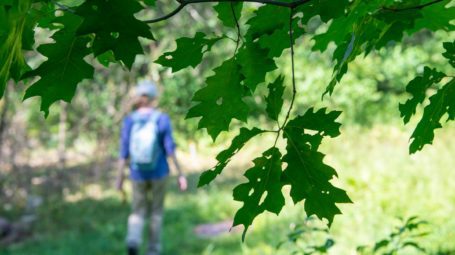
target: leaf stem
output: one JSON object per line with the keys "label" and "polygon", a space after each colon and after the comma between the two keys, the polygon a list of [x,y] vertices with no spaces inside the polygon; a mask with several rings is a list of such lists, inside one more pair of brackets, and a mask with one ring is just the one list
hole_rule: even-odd
{"label": "leaf stem", "polygon": [[295,56],[294,47],[294,33],[292,25],[293,17],[293,8],[291,8],[290,16],[289,21],[289,37],[290,41],[291,59],[292,79],[292,89],[293,87],[292,93],[293,93],[289,109],[286,116],[282,126],[280,129],[284,129],[289,119],[291,111],[292,111],[294,104],[296,96],[297,91],[296,88],[295,69],[295,65],[294,54]]}
{"label": "leaf stem", "polygon": [[279,122],[277,121],[279,127],[275,141],[273,147],[276,147],[278,140],[288,121],[292,110],[294,105],[297,92],[296,87],[295,71],[294,48],[294,32],[292,24],[293,20],[294,11],[294,7],[292,7],[291,9],[290,7],[289,24],[289,34],[291,57],[292,80],[292,97],[291,102],[284,121],[282,125],[280,126]]}
{"label": "leaf stem", "polygon": [[232,13],[236,26],[237,30],[237,34],[236,45],[235,51],[236,53],[238,49],[240,44],[241,36],[241,31],[238,18],[235,12],[234,6],[234,2],[231,2],[230,5]]}

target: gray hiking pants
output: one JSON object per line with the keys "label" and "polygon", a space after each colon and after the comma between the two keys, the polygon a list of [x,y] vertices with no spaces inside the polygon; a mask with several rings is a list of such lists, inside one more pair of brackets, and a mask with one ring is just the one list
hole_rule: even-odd
{"label": "gray hiking pants", "polygon": [[128,229],[126,241],[128,246],[132,246],[139,247],[142,242],[142,235],[148,209],[150,214],[149,232],[148,255],[158,255],[161,251],[161,232],[163,217],[163,208],[165,193],[166,182],[167,178],[162,178],[164,179],[137,182],[133,181],[132,184],[132,211],[128,219]]}

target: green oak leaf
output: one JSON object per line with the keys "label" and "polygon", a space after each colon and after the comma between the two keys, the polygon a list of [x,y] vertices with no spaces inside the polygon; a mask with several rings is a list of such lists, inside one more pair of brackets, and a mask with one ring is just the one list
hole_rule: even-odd
{"label": "green oak leaf", "polygon": [[[250,25],[246,35],[247,44],[258,45],[263,49],[268,51],[267,58],[271,60],[276,57],[280,57],[284,50],[290,48],[289,33],[289,22],[290,14],[289,10],[277,10],[272,14],[272,8],[269,6],[263,6],[256,11],[256,16],[253,17],[246,23]],[[305,30],[299,25],[300,19],[294,16],[292,19],[293,39],[294,43],[298,38],[304,34]],[[276,18],[273,23],[269,22],[272,20],[266,18],[266,15],[270,15]],[[266,54],[265,50],[262,54]],[[270,69],[272,67],[268,64]]]}
{"label": "green oak leaf", "polygon": [[55,30],[60,28],[58,24],[53,23],[54,20],[56,16],[56,7],[54,3],[50,2],[42,2],[38,5],[32,5],[36,8],[33,9],[33,15],[36,19],[36,24],[38,27],[45,28],[52,30]]}
{"label": "green oak leaf", "polygon": [[[289,29],[289,25],[278,27],[271,33],[262,35],[258,38],[258,42],[261,48],[269,50],[268,56],[269,58],[280,57],[285,49],[290,48]],[[305,30],[300,27],[299,23],[300,19],[298,18],[293,18],[292,24],[293,32],[293,41],[295,45],[296,40],[304,34]]]}
{"label": "green oak leaf", "polygon": [[340,0],[336,1],[328,0],[314,0],[307,3],[308,4],[301,5],[296,8],[296,12],[303,14],[302,20],[302,24],[307,24],[310,19],[315,16],[319,15],[322,21],[327,23],[329,21],[344,15],[346,10],[350,3],[350,0]]}
{"label": "green oak leaf", "polygon": [[335,121],[341,113],[340,111],[333,111],[326,114],[326,108],[319,109],[319,110],[314,112],[312,107],[302,116],[300,116],[288,122],[289,123],[285,126],[289,129],[302,129],[314,131],[318,132],[319,135],[324,136],[328,136],[334,138],[340,135],[340,130],[341,124]]}
{"label": "green oak leaf", "polygon": [[432,69],[426,66],[422,75],[415,78],[406,86],[406,91],[413,96],[403,104],[399,104],[399,109],[402,117],[404,121],[404,123],[408,123],[410,119],[416,112],[418,105],[423,103],[426,97],[427,90],[434,84],[440,82],[445,76],[445,74],[437,71],[436,69]]}
{"label": "green oak leaf", "polygon": [[356,21],[355,16],[349,15],[351,16],[342,16],[338,18],[333,20],[326,32],[312,36],[315,43],[311,50],[315,51],[319,51],[323,52],[326,51],[330,42],[334,42],[336,45],[340,45],[345,39],[348,35],[352,34],[353,29],[353,25]]}
{"label": "green oak leaf", "polygon": [[336,64],[333,71],[333,76],[323,95],[327,94],[332,94],[336,85],[341,81],[342,77],[346,74],[348,70],[348,66],[349,62],[353,60],[356,56],[353,52],[356,48],[355,43],[356,45],[356,36],[353,32],[353,34],[348,36],[347,37],[343,44],[339,45],[336,49],[333,55],[333,60],[335,60]]}
{"label": "green oak leaf", "polygon": [[341,16],[337,18],[333,19],[327,31],[321,34],[315,35],[313,39],[315,43],[312,49],[314,51],[318,51],[325,52],[330,42],[334,42],[337,47],[332,58],[335,63],[332,79],[323,95],[327,93],[331,94],[334,90],[335,86],[342,78],[347,71],[348,63],[357,56],[353,53],[356,48],[359,49],[359,40],[356,38],[357,34],[354,28],[361,29],[361,26],[356,26],[356,23],[363,24],[358,19],[362,16],[366,15],[368,9],[362,4],[358,4],[353,12],[359,13],[357,15]]}
{"label": "green oak leaf", "polygon": [[268,57],[268,50],[261,48],[258,43],[254,42],[247,42],[239,51],[237,55],[239,64],[241,67],[241,72],[244,76],[244,85],[254,91],[259,84],[264,82],[267,73],[276,69],[277,67],[274,60]]}
{"label": "green oak leaf", "polygon": [[373,248],[373,252],[375,253],[381,249],[387,247],[389,245],[390,241],[391,240],[384,239],[383,240],[376,242]]}
{"label": "green oak leaf", "polygon": [[155,5],[156,7],[156,0],[142,0],[146,5],[154,7]]}
{"label": "green oak leaf", "polygon": [[[369,46],[366,54],[368,54],[371,49],[379,49],[386,46],[390,42],[396,42],[401,41],[405,33],[411,34],[414,29],[416,25],[417,20],[422,17],[422,13],[420,11],[412,10],[405,11],[401,11],[399,16],[395,13],[390,11],[385,11],[379,12],[374,16],[374,23],[370,24],[370,27],[374,26],[374,29],[378,31],[379,36],[374,37],[374,36],[369,35],[363,40],[368,41]],[[372,37],[373,40],[368,40],[368,37]],[[371,32],[372,28],[366,28]]]}
{"label": "green oak leaf", "polygon": [[30,33],[28,16],[28,12],[31,6],[31,0],[23,0],[25,1],[4,2],[0,4],[0,63],[3,63],[0,67],[0,99],[2,98],[8,81],[12,78],[16,80],[19,80],[21,76],[28,68],[24,57],[23,50],[25,48],[29,48],[30,37]]}
{"label": "green oak leaf", "polygon": [[231,2],[233,3],[219,2],[214,8],[217,13],[218,17],[218,19],[222,22],[224,26],[233,28],[236,27],[236,19],[238,20],[240,19],[243,6],[242,2],[235,3]]}
{"label": "green oak leaf", "polygon": [[[289,22],[291,13],[287,8],[276,8],[272,6],[262,6],[254,13],[257,14],[247,21],[249,28],[245,36],[248,45],[254,44],[267,51],[263,51],[262,54],[265,54],[262,61],[265,61],[265,56],[271,60],[275,57],[279,57],[285,49],[290,48],[289,32],[290,26]],[[306,31],[299,25],[300,19],[293,16],[292,23],[294,42]],[[271,68],[270,63],[268,68]],[[268,17],[274,17],[272,19]]]}
{"label": "green oak leaf", "polygon": [[242,77],[239,66],[235,60],[232,58],[222,63],[221,66],[214,69],[215,74],[207,78],[206,82],[207,86],[197,91],[192,100],[198,104],[192,107],[187,114],[187,118],[202,117],[199,122],[199,128],[206,128],[210,136],[215,140],[218,135],[223,131],[227,131],[232,120],[235,119],[246,122],[249,110],[248,106],[243,100],[246,91],[245,87],[241,85]]}
{"label": "green oak leaf", "polygon": [[423,115],[421,119],[417,125],[411,137],[410,153],[414,153],[423,148],[427,144],[431,144],[434,138],[434,130],[442,127],[441,122],[442,117],[446,114],[448,114],[448,120],[455,120],[455,78],[453,78],[440,89],[434,95],[430,97],[430,104],[425,107]]}
{"label": "green oak leaf", "polygon": [[313,4],[317,6],[317,12],[319,16],[320,16],[322,21],[327,22],[332,19],[335,18],[345,15],[345,11],[348,6],[349,6],[350,2],[349,0],[340,0],[336,1],[328,0],[318,0],[311,4]]}
{"label": "green oak leaf", "polygon": [[285,89],[284,82],[284,77],[280,75],[274,82],[269,84],[268,86],[269,92],[268,96],[266,98],[266,111],[269,117],[274,120],[278,122],[278,117],[282,109],[283,103],[284,102],[283,98],[283,94]]}
{"label": "green oak leaf", "polygon": [[281,179],[282,170],[281,153],[277,148],[274,147],[264,152],[262,156],[254,160],[254,166],[246,171],[244,175],[248,180],[248,182],[238,185],[233,191],[234,200],[243,202],[243,206],[236,212],[234,219],[233,226],[244,225],[244,229],[242,239],[244,240],[247,231],[257,216],[265,211],[269,211],[278,215],[285,204],[285,199],[281,190],[283,186]]}
{"label": "green oak leaf", "polygon": [[[333,177],[337,175],[336,171],[331,167],[325,164],[323,161],[325,155],[318,151],[318,147],[324,136],[334,137],[339,135],[339,130],[340,124],[335,121],[341,112],[333,112],[327,113],[325,108],[313,113],[313,109],[309,109],[303,116],[299,116],[292,120],[285,126],[283,135],[287,142],[286,153],[282,160],[288,164],[283,173],[283,181],[291,187],[290,195],[295,203],[305,200],[305,210],[308,216],[315,215],[321,219],[324,218],[331,224],[335,215],[341,213],[336,203],[351,203],[350,199],[347,195],[345,191],[334,186],[329,182]],[[304,132],[311,129],[311,133]]]}
{"label": "green oak leaf", "polygon": [[246,128],[241,128],[239,133],[232,141],[231,145],[226,149],[219,153],[216,158],[218,162],[215,167],[202,173],[199,180],[198,186],[200,187],[206,185],[210,183],[215,179],[217,175],[219,175],[230,161],[233,156],[239,151],[240,151],[247,142],[254,137],[264,132],[264,131],[257,128],[248,129]]}
{"label": "green oak leaf", "polygon": [[108,68],[111,63],[116,63],[115,57],[113,52],[110,50],[109,50],[97,56],[97,58],[98,62],[107,68]]}
{"label": "green oak leaf", "polygon": [[92,46],[95,57],[111,49],[114,54],[116,60],[121,61],[130,69],[133,65],[136,55],[144,53],[138,37],[154,39],[149,27],[147,24],[137,19],[134,14],[144,9],[137,0],[123,1],[125,0],[91,0],[85,2],[76,9],[76,14],[83,17],[83,21],[77,31],[77,35],[81,35],[96,34]]}
{"label": "green oak leaf", "polygon": [[451,31],[455,30],[455,26],[453,22],[455,19],[455,6],[453,6],[452,0],[444,0],[436,4],[433,4],[419,10],[421,14],[421,18],[419,18],[416,22],[415,28],[413,32],[416,32],[420,30],[425,28],[434,31],[440,30]]}
{"label": "green oak leaf", "polygon": [[290,47],[289,36],[289,29],[284,27],[280,28],[282,29],[276,29],[273,33],[269,34],[266,34],[260,37],[259,42],[260,47],[268,50],[268,57],[270,58],[279,57],[281,56],[283,51],[288,48]]}
{"label": "green oak leaf", "polygon": [[194,68],[201,62],[204,52],[209,51],[212,47],[220,38],[211,39],[207,39],[205,33],[199,32],[192,38],[183,37],[176,40],[177,47],[175,51],[165,53],[161,56],[155,62],[163,66],[172,68],[172,72],[176,72],[190,66]]}
{"label": "green oak leaf", "polygon": [[40,20],[51,19],[55,18],[54,13],[48,4],[37,4],[32,6],[28,11],[27,15],[23,29],[22,38],[22,50],[32,51],[34,50],[35,40],[35,28]]}
{"label": "green oak leaf", "polygon": [[41,111],[48,115],[50,105],[59,100],[70,102],[74,95],[76,90],[77,84],[83,80],[93,78],[94,72],[94,68],[83,59],[92,52],[87,46],[91,39],[87,37],[76,36],[76,30],[81,22],[81,18],[68,12],[64,16],[57,17],[54,22],[62,24],[64,27],[55,33],[52,38],[56,43],[45,44],[38,47],[38,51],[48,59],[39,66],[39,67],[24,74],[24,78],[40,76],[40,79],[31,85],[27,90],[25,94],[24,99],[36,96],[41,96]]}
{"label": "green oak leaf", "polygon": [[447,51],[442,54],[446,59],[448,59],[450,64],[455,68],[455,41],[453,42],[447,42],[443,43],[443,47]]}
{"label": "green oak leaf", "polygon": [[[386,10],[382,10],[370,13],[372,7],[365,3],[360,3],[350,12],[358,14],[358,16],[353,14],[347,17],[343,17],[333,22],[325,34],[314,36],[316,43],[313,49],[325,50],[328,42],[333,41],[336,43],[337,47],[333,55],[333,61],[336,63],[334,67],[333,77],[324,94],[329,93],[331,95],[337,83],[339,83],[344,75],[348,70],[348,64],[357,58],[360,54],[368,55],[372,50],[382,48],[392,41],[400,41],[406,31],[412,30],[415,26],[415,22],[421,15],[418,10],[409,10],[401,11],[399,16],[394,11]],[[339,39],[343,37],[336,38],[335,36],[344,36],[343,40]]]}
{"label": "green oak leaf", "polygon": [[276,8],[275,6],[265,5],[256,10],[253,17],[248,20],[247,23],[249,26],[248,30],[245,36],[247,40],[252,42],[259,37],[264,35],[273,33],[276,29],[280,29],[284,26],[288,27],[290,12],[289,8]]}
{"label": "green oak leaf", "polygon": [[1,6],[12,6],[13,4],[13,0],[5,0],[1,2],[0,5]]}

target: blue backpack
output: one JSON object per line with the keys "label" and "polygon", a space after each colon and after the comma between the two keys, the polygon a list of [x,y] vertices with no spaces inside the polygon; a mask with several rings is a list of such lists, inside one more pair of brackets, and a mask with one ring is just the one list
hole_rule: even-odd
{"label": "blue backpack", "polygon": [[130,145],[129,143],[130,159],[131,163],[137,165],[139,169],[144,170],[155,170],[159,155],[161,152],[160,148],[159,139],[158,119],[160,116],[160,112],[156,111],[153,111],[150,116],[145,116],[140,114],[136,112],[132,114],[132,120],[133,122],[130,135]]}

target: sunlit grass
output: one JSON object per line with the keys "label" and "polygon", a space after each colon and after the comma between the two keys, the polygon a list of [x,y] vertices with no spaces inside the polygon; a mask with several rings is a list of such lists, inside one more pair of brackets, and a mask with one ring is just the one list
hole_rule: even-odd
{"label": "sunlit grass", "polygon": [[[321,149],[327,154],[326,161],[335,167],[339,174],[339,179],[334,183],[347,190],[355,204],[340,205],[344,214],[337,216],[331,230],[331,235],[336,242],[330,254],[355,254],[356,247],[360,245],[371,244],[388,234],[392,229],[398,216],[407,217],[415,215],[430,222],[431,234],[423,239],[421,245],[433,250],[455,250],[455,219],[453,215],[455,211],[455,133],[453,126],[437,132],[435,144],[412,156],[408,155],[407,146],[409,133],[390,127],[377,127],[371,131],[347,129],[339,138],[325,142]],[[209,187],[196,190],[197,174],[192,175],[190,180],[191,190],[184,194],[177,192],[176,186],[171,179],[166,204],[164,243],[165,254],[199,255],[256,254],[260,255],[273,254],[289,254],[289,250],[284,249],[276,250],[276,244],[285,239],[292,223],[304,221],[305,215],[302,205],[293,206],[289,198],[286,206],[279,217],[272,214],[265,214],[259,217],[248,233],[245,243],[241,244],[241,232],[237,231],[210,238],[203,238],[195,235],[193,228],[199,224],[212,223],[232,219],[233,215],[240,204],[232,200],[232,188],[241,178],[243,168],[239,162],[246,162],[254,152],[254,146],[250,146],[247,153],[239,156],[227,173]],[[42,209],[41,215],[33,238],[4,250],[0,254],[47,254],[122,254],[124,250],[124,239],[126,219],[129,209],[128,204],[123,204],[119,195],[110,188],[89,186],[85,190],[66,195],[66,200]]]}

